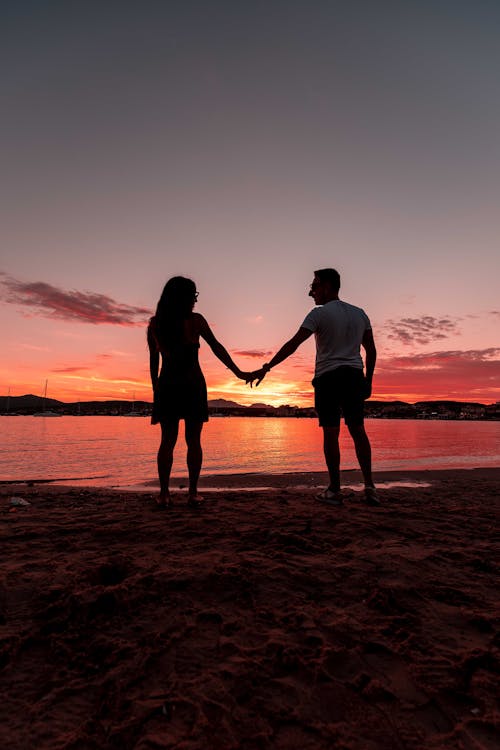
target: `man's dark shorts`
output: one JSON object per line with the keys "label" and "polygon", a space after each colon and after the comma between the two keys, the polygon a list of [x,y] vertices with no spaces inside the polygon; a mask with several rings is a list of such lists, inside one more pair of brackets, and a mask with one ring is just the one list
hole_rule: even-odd
{"label": "man's dark shorts", "polygon": [[319,418],[319,424],[323,427],[339,427],[342,415],[347,425],[362,425],[364,420],[364,403],[366,392],[366,383],[363,370],[347,366],[342,366],[318,376],[312,381],[315,391],[315,408]]}

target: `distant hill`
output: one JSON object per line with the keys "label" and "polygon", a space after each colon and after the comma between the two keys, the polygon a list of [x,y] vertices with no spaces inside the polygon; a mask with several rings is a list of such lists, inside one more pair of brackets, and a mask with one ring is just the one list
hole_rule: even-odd
{"label": "distant hill", "polygon": [[208,404],[209,408],[242,408],[241,405],[236,402],[230,400],[222,399],[214,399],[212,400],[208,400]]}
{"label": "distant hill", "polygon": [[445,408],[452,409],[470,407],[484,407],[487,405],[477,402],[458,402],[450,400],[439,400],[437,401],[423,401],[417,402],[413,405],[417,408]]}
{"label": "distant hill", "polygon": [[34,411],[42,410],[43,406],[47,409],[55,410],[66,406],[66,404],[60,401],[54,399],[41,397],[32,394],[29,394],[17,397],[0,397],[0,411],[5,411],[8,403],[11,411],[30,409]]}

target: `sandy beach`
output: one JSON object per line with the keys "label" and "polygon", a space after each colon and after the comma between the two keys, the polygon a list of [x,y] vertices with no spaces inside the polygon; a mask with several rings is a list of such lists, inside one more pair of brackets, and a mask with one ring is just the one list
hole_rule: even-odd
{"label": "sandy beach", "polygon": [[[320,506],[312,497],[325,474],[204,477],[205,503],[201,510],[187,508],[184,488],[174,488],[174,508],[163,513],[154,507],[154,492],[118,491],[44,484],[0,484],[1,583],[0,588],[0,747],[12,750],[160,749],[320,749],[383,750],[454,748],[480,750],[500,747],[498,688],[500,675],[498,522],[500,469],[391,473],[377,474],[383,506],[375,509],[362,504],[359,491],[339,509]],[[343,474],[343,484],[357,484],[358,474]]]}

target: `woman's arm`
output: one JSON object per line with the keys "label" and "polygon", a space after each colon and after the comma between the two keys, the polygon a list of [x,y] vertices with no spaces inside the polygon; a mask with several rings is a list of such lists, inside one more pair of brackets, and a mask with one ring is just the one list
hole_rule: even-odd
{"label": "woman's arm", "polygon": [[155,391],[158,382],[159,366],[159,357],[160,357],[156,338],[154,334],[153,326],[153,322],[150,321],[147,332],[147,339],[150,355],[149,359],[150,361],[150,373],[153,392]]}
{"label": "woman's arm", "polygon": [[150,351],[150,373],[153,392],[155,391],[158,382],[159,364],[159,353],[154,351]]}
{"label": "woman's arm", "polygon": [[206,320],[202,315],[198,314],[200,327],[199,331],[200,335],[207,343],[217,358],[240,379],[245,379],[247,373],[244,373],[238,368],[225,348],[216,338],[210,328]]}

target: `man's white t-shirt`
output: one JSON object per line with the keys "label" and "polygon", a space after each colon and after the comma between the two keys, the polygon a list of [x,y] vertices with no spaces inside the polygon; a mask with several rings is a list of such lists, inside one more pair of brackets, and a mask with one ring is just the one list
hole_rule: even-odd
{"label": "man's white t-shirt", "polygon": [[353,305],[340,300],[333,300],[323,305],[316,307],[309,312],[301,326],[314,333],[316,341],[316,354],[315,377],[345,365],[363,370],[363,362],[360,352],[360,346],[365,332],[372,328],[368,317],[362,309]]}

